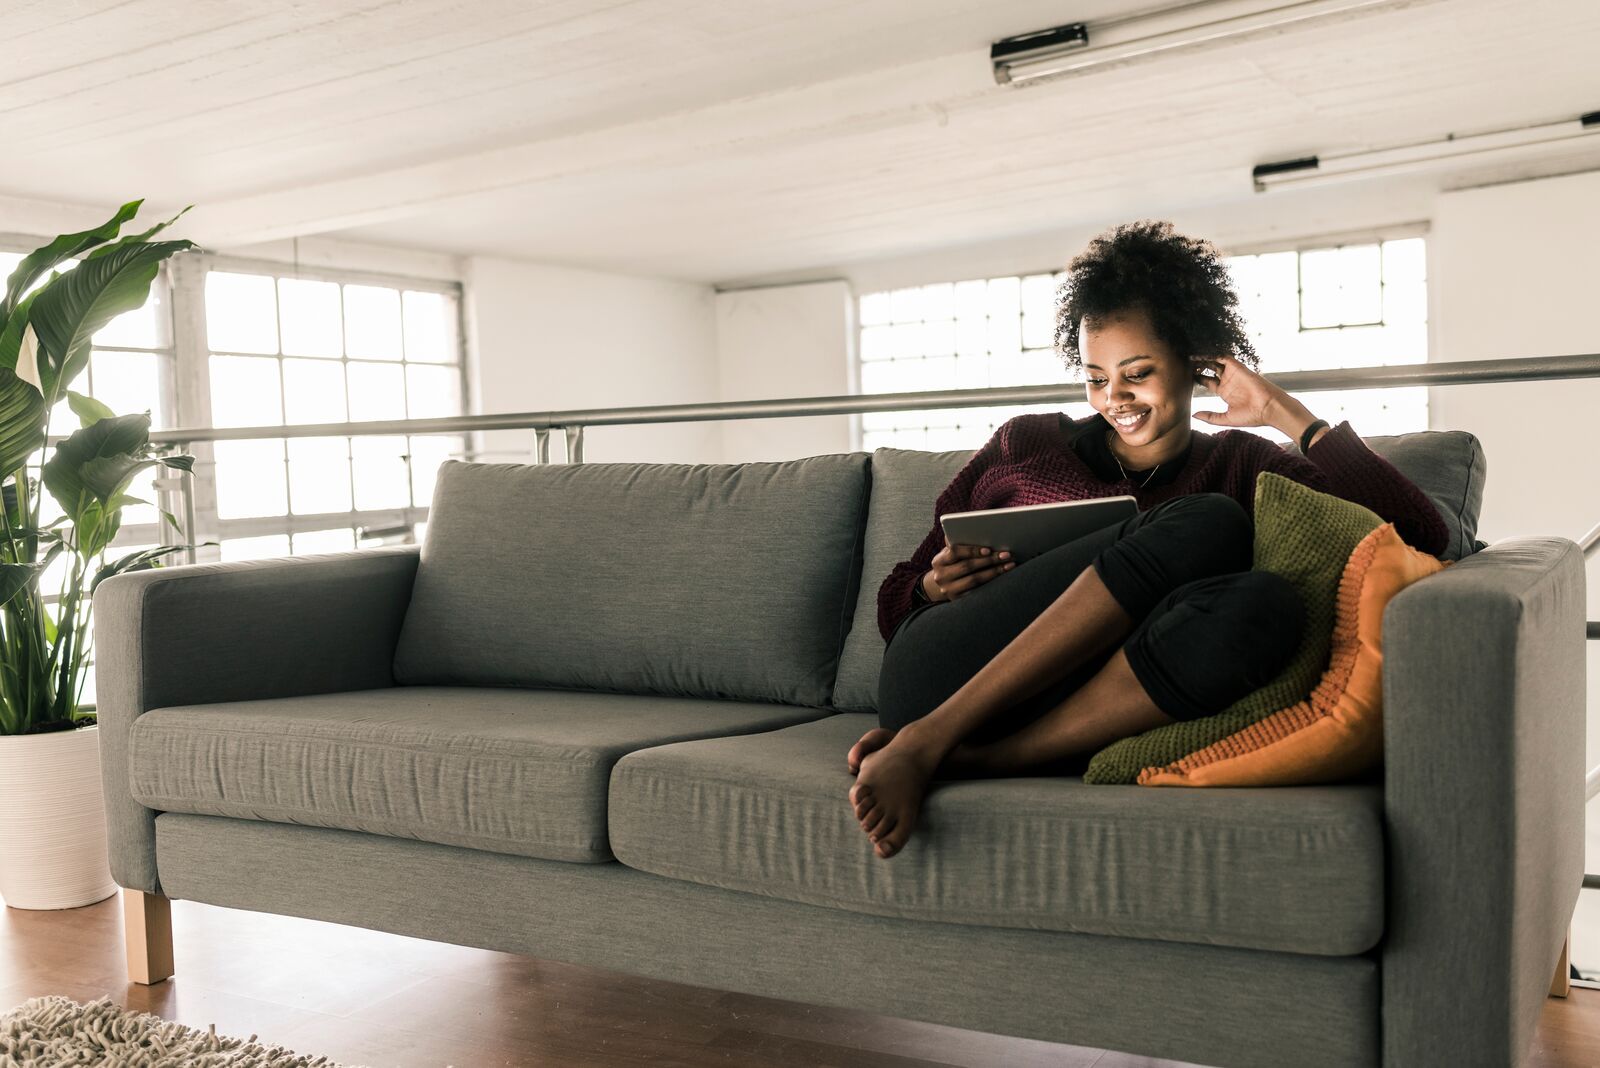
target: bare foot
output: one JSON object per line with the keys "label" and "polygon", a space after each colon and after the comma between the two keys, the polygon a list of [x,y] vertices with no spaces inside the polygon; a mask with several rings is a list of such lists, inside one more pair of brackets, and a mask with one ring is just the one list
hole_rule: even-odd
{"label": "bare foot", "polygon": [[848,795],[863,830],[874,843],[877,855],[888,859],[904,846],[916,824],[927,785],[940,761],[939,756],[913,741],[902,731],[885,746],[863,757],[856,784],[851,787]]}
{"label": "bare foot", "polygon": [[847,766],[851,774],[858,773],[863,757],[867,754],[882,748],[894,737],[896,731],[888,728],[879,727],[869,730],[847,753]]}

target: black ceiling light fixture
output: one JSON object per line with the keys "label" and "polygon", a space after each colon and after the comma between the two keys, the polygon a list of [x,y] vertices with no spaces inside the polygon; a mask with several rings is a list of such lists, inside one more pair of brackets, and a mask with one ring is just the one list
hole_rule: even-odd
{"label": "black ceiling light fixture", "polygon": [[997,84],[1016,84],[1050,76],[1082,72],[1129,59],[1288,27],[1301,23],[1364,11],[1442,1],[1440,0],[1205,0],[1132,16],[1092,23],[1076,22],[1006,38],[992,44],[990,56]]}
{"label": "black ceiling light fixture", "polygon": [[1377,150],[1317,155],[1257,165],[1251,173],[1255,192],[1292,187],[1318,186],[1354,179],[1395,175],[1432,169],[1457,160],[1482,163],[1536,159],[1548,152],[1547,146],[1593,137],[1594,148],[1600,148],[1600,111],[1591,111],[1572,119],[1460,136],[1452,134],[1441,140],[1406,144]]}

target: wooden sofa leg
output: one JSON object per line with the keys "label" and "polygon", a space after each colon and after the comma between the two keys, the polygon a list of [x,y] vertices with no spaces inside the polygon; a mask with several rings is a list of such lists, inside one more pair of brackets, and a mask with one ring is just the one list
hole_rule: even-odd
{"label": "wooden sofa leg", "polygon": [[130,982],[151,985],[168,979],[174,972],[170,901],[162,895],[129,889],[122,889],[126,952]]}
{"label": "wooden sofa leg", "polygon": [[1550,988],[1550,995],[1564,998],[1568,996],[1570,985],[1570,975],[1569,956],[1571,936],[1570,924],[1568,933],[1561,950]]}

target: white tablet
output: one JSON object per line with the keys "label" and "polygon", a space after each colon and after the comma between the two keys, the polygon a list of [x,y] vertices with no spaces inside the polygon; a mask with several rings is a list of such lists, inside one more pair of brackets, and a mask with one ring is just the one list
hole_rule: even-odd
{"label": "white tablet", "polygon": [[1104,527],[1118,523],[1137,514],[1136,500],[1131,494],[1110,497],[944,514],[939,518],[947,540],[952,544],[986,546],[996,550],[1009,550],[1019,562]]}

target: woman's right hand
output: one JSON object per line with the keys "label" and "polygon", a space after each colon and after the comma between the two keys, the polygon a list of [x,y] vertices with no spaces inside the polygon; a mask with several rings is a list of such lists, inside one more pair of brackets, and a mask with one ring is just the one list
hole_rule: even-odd
{"label": "woman's right hand", "polygon": [[994,552],[987,546],[951,545],[947,536],[945,546],[931,559],[931,572],[935,589],[933,595],[936,600],[951,601],[1015,567],[1015,562],[1008,551]]}

